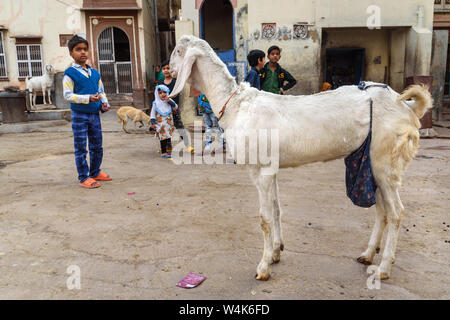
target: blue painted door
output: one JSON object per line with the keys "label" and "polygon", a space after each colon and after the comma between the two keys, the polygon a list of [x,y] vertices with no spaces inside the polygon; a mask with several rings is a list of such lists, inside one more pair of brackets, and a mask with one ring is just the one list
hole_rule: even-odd
{"label": "blue painted door", "polygon": [[222,61],[226,64],[229,71],[233,77],[236,77],[236,67],[234,64],[235,60],[236,62],[235,55],[235,51],[233,48],[232,50],[224,51],[218,51],[217,49],[216,53]]}

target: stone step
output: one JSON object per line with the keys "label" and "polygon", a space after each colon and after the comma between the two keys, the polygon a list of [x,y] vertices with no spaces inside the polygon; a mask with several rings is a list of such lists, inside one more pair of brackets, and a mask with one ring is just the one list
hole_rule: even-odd
{"label": "stone step", "polygon": [[450,119],[450,109],[446,109],[448,108],[442,110],[442,120],[447,121],[449,121]]}
{"label": "stone step", "polygon": [[[60,120],[71,121],[71,110],[69,109],[58,109],[54,110],[44,110],[32,111],[28,113],[27,112],[28,120],[31,121],[49,121]],[[0,123],[4,122],[3,121],[2,113],[0,111]]]}

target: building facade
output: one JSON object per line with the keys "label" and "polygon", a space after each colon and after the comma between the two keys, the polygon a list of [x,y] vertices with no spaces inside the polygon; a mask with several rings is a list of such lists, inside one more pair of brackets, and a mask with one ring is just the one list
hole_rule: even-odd
{"label": "building facade", "polygon": [[[25,0],[0,0],[0,89],[13,85],[25,89],[25,77],[30,76],[41,76],[46,64],[52,64],[58,73],[55,79],[55,90],[57,91],[62,74],[72,61],[67,48],[67,42],[75,33],[84,37],[90,42],[91,55],[89,63],[101,72],[106,91],[112,100],[125,100],[139,107],[144,107],[148,86],[154,82],[154,67],[158,62],[156,11],[156,0],[56,0],[52,1],[40,0],[29,1]],[[64,106],[61,95],[56,94],[57,107]]]}
{"label": "building facade", "polygon": [[433,35],[433,49],[431,71],[433,78],[433,95],[435,106],[433,110],[433,118],[437,120],[450,120],[450,74],[449,70],[450,66],[449,44],[450,30],[450,0],[435,0],[434,26]]}
{"label": "building facade", "polygon": [[[432,45],[433,13],[434,0],[380,0],[376,1],[362,0],[280,0],[181,0],[181,17],[176,23],[176,39],[185,34],[191,34],[207,40],[226,64],[238,81],[243,80],[249,68],[246,59],[248,52],[253,49],[267,50],[271,45],[277,45],[282,49],[280,64],[294,76],[299,83],[286,94],[310,94],[318,92],[324,81],[330,82],[335,88],[341,85],[356,84],[361,80],[365,80],[386,83],[398,91],[403,90],[408,79],[418,76],[430,76]],[[186,105],[192,104],[187,98]],[[190,114],[194,114],[194,105]]]}

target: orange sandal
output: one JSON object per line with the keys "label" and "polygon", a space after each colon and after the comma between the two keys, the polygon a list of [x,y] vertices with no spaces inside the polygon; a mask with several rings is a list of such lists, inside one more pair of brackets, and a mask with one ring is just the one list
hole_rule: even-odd
{"label": "orange sandal", "polygon": [[101,172],[97,177],[93,178],[94,180],[99,181],[111,181],[112,179],[109,175],[103,172]]}
{"label": "orange sandal", "polygon": [[98,188],[102,185],[100,183],[95,180],[91,178],[90,178],[81,183],[80,182],[80,186],[84,188],[91,189]]}

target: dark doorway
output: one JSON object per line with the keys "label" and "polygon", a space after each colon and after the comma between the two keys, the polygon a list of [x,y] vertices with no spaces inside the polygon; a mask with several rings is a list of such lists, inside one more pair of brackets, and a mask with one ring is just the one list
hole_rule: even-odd
{"label": "dark doorway", "polygon": [[326,60],[324,80],[325,81],[330,83],[334,89],[344,85],[358,85],[360,81],[364,80],[365,66],[365,48],[333,48],[331,49],[326,49]]}
{"label": "dark doorway", "polygon": [[200,30],[201,38],[207,41],[223,62],[227,65],[228,69],[233,76],[236,76],[236,68],[233,64],[235,61],[234,38],[234,13],[232,5],[229,0],[205,0],[200,11]]}

